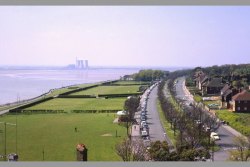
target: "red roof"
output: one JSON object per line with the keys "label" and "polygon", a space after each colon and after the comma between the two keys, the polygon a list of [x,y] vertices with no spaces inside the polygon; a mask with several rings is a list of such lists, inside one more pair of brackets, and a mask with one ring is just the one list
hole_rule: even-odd
{"label": "red roof", "polygon": [[247,91],[245,90],[237,94],[232,97],[233,100],[242,100],[240,101],[245,100],[246,100],[250,101],[250,93]]}

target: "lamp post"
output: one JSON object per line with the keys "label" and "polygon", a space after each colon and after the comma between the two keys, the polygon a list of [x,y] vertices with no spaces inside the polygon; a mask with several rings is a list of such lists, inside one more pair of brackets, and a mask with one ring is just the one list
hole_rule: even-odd
{"label": "lamp post", "polygon": [[5,133],[5,137],[4,150],[4,158],[6,162],[7,158],[7,145],[6,138],[7,140],[7,135],[6,131],[7,127],[6,125],[16,126],[16,124],[9,123],[5,122],[0,122],[0,123],[4,124]]}

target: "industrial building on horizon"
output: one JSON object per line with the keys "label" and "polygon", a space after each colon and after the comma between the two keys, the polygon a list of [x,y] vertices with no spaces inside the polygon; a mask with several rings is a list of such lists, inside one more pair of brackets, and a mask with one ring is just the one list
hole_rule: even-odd
{"label": "industrial building on horizon", "polygon": [[75,70],[76,69],[88,69],[88,60],[79,60],[76,58]]}

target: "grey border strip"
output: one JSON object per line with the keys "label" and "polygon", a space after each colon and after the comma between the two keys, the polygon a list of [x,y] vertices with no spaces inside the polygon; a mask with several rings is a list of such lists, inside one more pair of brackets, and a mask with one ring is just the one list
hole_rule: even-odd
{"label": "grey border strip", "polygon": [[248,0],[0,0],[0,5],[54,5],[58,6],[63,5],[109,5],[113,6],[116,5],[196,5],[204,5],[202,6],[209,5],[232,5],[236,6],[243,5],[250,5],[250,1]]}
{"label": "grey border strip", "polygon": [[64,162],[46,162],[42,163],[36,162],[29,162],[31,163],[25,162],[20,163],[18,162],[7,162],[3,163],[0,163],[0,167],[4,166],[5,167],[35,167],[33,166],[43,167],[58,166],[58,167],[62,166],[73,167],[81,167],[85,166],[90,167],[152,167],[174,167],[194,167],[192,166],[201,167],[222,167],[220,166],[234,167],[238,165],[242,167],[248,167],[250,162],[246,163],[239,162],[237,163],[226,163],[218,162],[220,163],[204,162],[131,162],[133,163],[124,162],[120,163],[116,162],[95,162],[91,163],[87,162],[77,162],[79,163],[68,162],[62,163]]}
{"label": "grey border strip", "polygon": [[[31,0],[0,0],[0,5],[16,5],[14,6],[23,5],[21,6],[30,5],[57,5],[55,6],[65,5],[109,5],[113,6],[118,5],[173,5],[196,5],[194,6],[201,5],[224,5],[222,6],[231,5],[237,6],[242,5],[250,5],[250,0],[125,0],[127,1],[121,0],[73,0]],[[114,167],[121,166],[132,166],[141,167],[154,166],[161,167],[172,166],[177,167],[181,166],[185,167],[200,166],[204,167],[223,166],[233,167],[238,166],[244,167],[245,166],[249,166],[249,163],[245,163],[239,162],[236,163],[232,162],[222,162],[206,163],[194,162],[196,163],[190,162],[139,162],[141,163],[135,162],[130,163],[116,162],[89,162],[85,163],[77,162],[0,162],[0,167],[4,166],[5,167],[14,167],[16,166],[21,167],[42,166],[40,167],[49,166],[68,166],[72,167],[81,166],[91,166],[95,167],[114,166]]]}

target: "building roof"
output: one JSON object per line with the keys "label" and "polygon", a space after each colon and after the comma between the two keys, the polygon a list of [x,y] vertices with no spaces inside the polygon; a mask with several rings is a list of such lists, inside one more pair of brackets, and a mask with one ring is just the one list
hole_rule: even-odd
{"label": "building roof", "polygon": [[230,90],[230,85],[229,84],[225,84],[223,88],[221,90],[222,96],[229,88]]}
{"label": "building roof", "polygon": [[233,90],[229,89],[227,90],[223,93],[224,98],[225,97],[226,97],[233,92],[231,91]]}
{"label": "building roof", "polygon": [[205,74],[201,79],[201,83],[203,83],[207,80],[209,79]]}
{"label": "building roof", "polygon": [[240,101],[246,100],[250,101],[250,93],[248,91],[244,90],[243,91],[237,94],[232,97],[233,100],[242,100]]}
{"label": "building roof", "polygon": [[223,87],[222,78],[212,78],[210,81],[209,80],[205,86],[210,87]]}
{"label": "building roof", "polygon": [[195,78],[197,78],[205,73],[202,72],[204,71],[196,71],[194,75]]}

